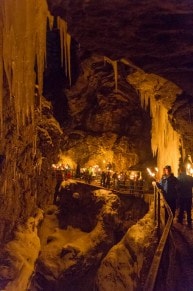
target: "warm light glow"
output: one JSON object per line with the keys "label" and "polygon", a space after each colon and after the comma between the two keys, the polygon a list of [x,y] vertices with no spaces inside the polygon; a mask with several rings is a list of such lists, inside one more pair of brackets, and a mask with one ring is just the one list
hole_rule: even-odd
{"label": "warm light glow", "polygon": [[[47,4],[46,0],[0,0],[0,32],[2,43],[0,46],[0,86],[2,87],[3,83],[2,78],[3,77],[2,70],[4,68],[8,83],[10,94],[15,106],[17,125],[24,124],[30,118],[34,120],[34,101],[36,78],[38,82],[38,88],[39,104],[41,107],[41,97],[43,85],[43,75],[46,50],[46,38],[47,16],[49,15],[49,19],[51,18],[49,14]],[[2,88],[0,88],[0,110],[2,110]],[[37,60],[37,72],[35,73],[34,69],[36,60]]]}
{"label": "warm light glow", "polygon": [[76,165],[77,166],[75,162],[72,158],[66,155],[60,154],[58,164],[56,165],[61,165],[59,166],[64,168],[62,169],[68,169],[68,168],[72,169],[76,169]]}
{"label": "warm light glow", "polygon": [[187,167],[188,171],[191,167],[191,164],[188,163],[186,167]]}
{"label": "warm light glow", "polygon": [[151,144],[153,155],[157,157],[157,162],[158,168],[160,172],[166,164],[171,165],[173,171],[176,176],[178,172],[179,160],[181,156],[179,150],[182,145],[180,141],[180,136],[172,127],[168,118],[168,108],[165,107],[160,98],[158,102],[155,98],[156,91],[161,95],[166,96],[166,89],[167,91],[167,98],[171,97],[173,100],[176,95],[181,93],[182,90],[173,83],[153,74],[148,74],[138,71],[127,77],[128,81],[138,89],[140,93],[142,107],[147,108],[150,104],[150,111],[152,123],[152,133]]}
{"label": "warm light glow", "polygon": [[148,167],[147,170],[150,176],[155,177],[155,173],[153,173]]}

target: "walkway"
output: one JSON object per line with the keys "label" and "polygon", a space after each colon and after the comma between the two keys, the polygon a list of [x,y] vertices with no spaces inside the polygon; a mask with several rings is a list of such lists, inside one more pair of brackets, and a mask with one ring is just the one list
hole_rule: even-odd
{"label": "walkway", "polygon": [[172,234],[175,242],[176,248],[176,259],[174,268],[175,272],[175,274],[173,277],[172,290],[171,288],[168,290],[173,291],[193,291],[193,229],[189,229],[186,224],[186,222],[182,225],[176,222],[175,218],[174,221],[172,229]]}

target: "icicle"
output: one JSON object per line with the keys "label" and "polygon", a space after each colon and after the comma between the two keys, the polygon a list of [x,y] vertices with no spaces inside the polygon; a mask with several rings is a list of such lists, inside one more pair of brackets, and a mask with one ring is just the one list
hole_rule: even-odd
{"label": "icicle", "polygon": [[151,142],[152,152],[154,156],[157,155],[157,165],[161,174],[163,168],[166,164],[170,164],[175,175],[177,175],[180,156],[180,147],[181,145],[180,136],[173,128],[170,123],[168,119],[168,109],[165,108],[161,101],[157,101],[154,96],[156,91],[160,91],[161,95],[161,89],[166,87],[170,88],[170,92],[168,89],[168,94],[175,96],[181,92],[181,89],[174,84],[162,78],[152,74],[146,74],[138,71],[138,72],[128,76],[128,81],[138,89],[140,93],[141,103],[146,109],[148,104],[150,105],[150,111],[152,123],[152,133]]}
{"label": "icicle", "polygon": [[2,139],[3,135],[3,63],[2,54],[2,50],[1,35],[0,37],[0,136]]}
{"label": "icicle", "polygon": [[37,134],[35,134],[33,141],[33,150],[32,150],[34,158],[36,155],[37,141]]}
{"label": "icicle", "polygon": [[66,22],[62,19],[59,17],[58,16],[57,23],[58,27],[60,31],[60,35],[61,51],[61,65],[63,66],[65,61],[65,74],[67,78],[68,76],[70,87],[71,85],[71,37],[67,32],[67,22]]}
{"label": "icicle", "polygon": [[42,166],[43,158],[42,156],[38,158],[37,165],[37,171],[40,176]]}
{"label": "icicle", "polygon": [[11,96],[13,96],[14,100],[17,123],[19,124],[25,124],[26,120],[34,114],[34,90],[36,77],[34,69],[36,55],[37,57],[37,68],[39,91],[40,97],[42,93],[44,64],[46,47],[46,31],[48,11],[46,0],[19,0],[21,1],[13,0],[2,0],[0,3],[0,11],[1,9],[3,27],[1,30],[3,46],[2,51],[3,62]]}
{"label": "icicle", "polygon": [[67,77],[68,72],[67,65],[67,44],[66,46],[67,40],[67,23],[60,18],[58,18],[58,25],[60,32],[61,49],[61,64],[64,65],[64,59],[65,61],[65,74]]}
{"label": "icicle", "polygon": [[69,83],[71,87],[71,37],[67,32],[67,57],[68,71]]}
{"label": "icicle", "polygon": [[3,56],[3,42],[2,33],[1,33],[3,29],[3,25],[2,21],[3,15],[2,7],[0,7],[0,138],[4,137],[3,136]]}
{"label": "icicle", "polygon": [[41,99],[43,88],[43,75],[45,63],[46,55],[46,39],[47,21],[47,17],[49,17],[49,15],[46,1],[44,0],[43,1],[39,0],[35,3],[37,3],[37,7],[36,8],[38,11],[39,12],[37,16],[37,23],[36,23],[39,28],[36,32],[36,49],[37,60],[38,74],[38,83],[39,89],[40,103],[40,107],[41,105]]}
{"label": "icicle", "polygon": [[53,29],[54,19],[54,18],[50,13],[48,9],[47,16],[49,25],[49,29],[52,30]]}
{"label": "icicle", "polygon": [[118,75],[117,62],[116,60],[114,61],[107,57],[104,57],[104,62],[107,62],[112,65],[114,72],[115,86],[115,90],[117,93],[118,85]]}

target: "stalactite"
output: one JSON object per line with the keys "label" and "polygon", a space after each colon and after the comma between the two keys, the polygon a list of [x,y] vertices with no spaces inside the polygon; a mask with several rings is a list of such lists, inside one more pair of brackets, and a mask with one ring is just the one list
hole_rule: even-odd
{"label": "stalactite", "polygon": [[[47,18],[51,19],[50,18],[50,14],[48,11],[47,3],[45,0],[41,1],[39,0],[35,3],[37,3],[37,7],[36,8],[39,12],[37,16],[36,45],[37,64],[38,72],[38,82],[39,88],[38,92],[41,99],[43,87],[43,75],[45,62],[46,56],[46,38],[47,22]],[[40,101],[40,107],[41,105],[41,100]]]}
{"label": "stalactite", "polygon": [[49,29],[52,30],[54,25],[54,18],[50,13],[48,10],[47,16],[47,20],[49,25]]}
{"label": "stalactite", "polygon": [[[3,136],[3,56],[3,42],[2,33],[1,33],[0,34],[0,138],[4,137]],[[2,18],[2,9],[0,9],[0,32],[3,32],[2,31],[3,27]]]}
{"label": "stalactite", "polygon": [[3,60],[1,56],[2,56],[1,51],[2,51],[1,48],[1,43],[0,46],[0,138],[4,137],[3,136]]}
{"label": "stalactite", "polygon": [[32,147],[33,145],[32,151],[34,158],[36,156],[37,148],[37,134],[35,134],[33,139],[33,143]]}
{"label": "stalactite", "polygon": [[57,20],[58,27],[60,31],[61,52],[61,64],[64,65],[65,65],[65,75],[68,77],[70,86],[71,86],[71,37],[69,33],[68,35],[67,28],[67,22],[62,19],[59,16]]}
{"label": "stalactite", "polygon": [[[67,54],[66,50],[66,46],[64,45],[65,41],[65,39],[67,28],[67,24],[64,20],[63,23],[59,17],[57,20],[57,21],[60,33],[60,42],[61,58],[61,65],[64,66],[64,59],[66,59]],[[65,61],[65,74],[67,77],[67,64]]]}
{"label": "stalactite", "polygon": [[71,37],[68,33],[67,36],[67,56],[68,56],[67,58],[68,68],[69,84],[71,87]]}
{"label": "stalactite", "polygon": [[[132,74],[127,77],[128,81],[135,86],[138,90],[140,95],[142,107],[147,108],[148,104],[150,107],[150,112],[152,123],[151,138],[151,142],[152,152],[155,157],[157,154],[157,167],[159,168],[159,172],[162,173],[163,167],[167,164],[171,164],[173,171],[177,176],[180,156],[180,149],[181,145],[180,136],[173,128],[170,123],[168,119],[168,110],[163,104],[161,100],[157,101],[155,98],[155,92],[160,90],[159,94],[161,95],[161,88],[168,86],[169,81],[155,75],[151,74],[146,74],[139,71],[133,74]],[[177,94],[181,92],[181,89],[174,84],[170,82],[170,92],[168,89],[168,95],[176,96]]]}
{"label": "stalactite", "polygon": [[115,87],[115,91],[117,92],[118,86],[118,73],[117,62],[115,59],[114,61],[107,57],[104,57],[104,62],[107,62],[112,65],[114,72]]}
{"label": "stalactite", "polygon": [[39,88],[39,94],[42,95],[43,81],[43,76],[45,56],[46,46],[46,36],[47,16],[49,15],[46,0],[19,0],[21,1],[13,0],[2,0],[0,3],[0,13],[2,16],[2,25],[1,29],[2,41],[3,44],[1,54],[5,71],[9,86],[10,94],[14,99],[17,123],[20,124],[25,124],[27,118],[29,120],[30,116],[34,114],[34,92],[36,77],[34,69],[35,65],[35,60],[37,57],[37,77]]}

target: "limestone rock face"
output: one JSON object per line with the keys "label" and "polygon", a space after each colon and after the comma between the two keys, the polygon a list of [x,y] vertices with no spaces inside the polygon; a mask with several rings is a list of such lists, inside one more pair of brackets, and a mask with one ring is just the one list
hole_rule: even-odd
{"label": "limestone rock face", "polygon": [[97,53],[115,59],[126,58],[147,72],[155,73],[175,82],[178,85],[189,92],[193,92],[190,80],[192,79],[192,62],[193,58],[192,53],[193,37],[192,39],[193,11],[191,0],[177,1],[179,0],[153,1],[149,0],[145,1],[142,0],[135,2],[131,0],[101,0],[97,1],[75,0],[72,5],[71,1],[65,0],[48,0],[49,8],[54,15],[59,15],[67,21],[69,32],[76,41],[80,44],[80,48],[85,49],[93,53]]}
{"label": "limestone rock face", "polygon": [[[150,211],[149,213],[145,215],[143,219],[139,220],[137,224],[131,227],[120,242],[116,246],[112,247],[106,256],[103,260],[97,272],[96,281],[96,285],[100,291],[113,289],[111,290],[138,290],[142,289],[144,279],[143,274],[147,272],[148,266],[154,253],[157,241],[156,237],[156,233],[154,229],[153,222],[153,212]],[[146,272],[143,271],[146,269]]]}
{"label": "limestone rock face", "polygon": [[102,168],[104,167],[103,162],[104,161],[114,164],[114,169],[125,170],[139,162],[143,162],[152,158],[150,147],[150,120],[149,113],[141,107],[140,100],[135,88],[130,85],[126,80],[123,69],[120,65],[118,79],[118,87],[116,91],[115,86],[115,82],[113,69],[110,64],[104,62],[103,57],[97,56],[92,56],[81,63],[81,72],[75,85],[70,89],[66,91],[66,95],[69,109],[68,116],[69,116],[68,125],[64,130],[66,134],[65,141],[62,146],[65,154],[70,156],[76,163],[80,163],[83,166],[92,166],[97,164]]}
{"label": "limestone rock face", "polygon": [[110,248],[121,239],[117,235],[124,226],[125,220],[124,215],[128,214],[127,210],[134,213],[130,220],[130,225],[134,224],[138,218],[143,216],[148,210],[147,204],[142,199],[136,200],[128,198],[124,204],[122,198],[108,190],[103,189],[99,189],[95,186],[72,180],[67,180],[62,183],[62,187],[60,193],[60,205],[57,211],[52,205],[46,213],[45,219],[39,232],[42,246],[40,255],[37,262],[36,271],[32,284],[36,291],[43,288],[47,290],[93,290],[95,275],[102,259],[107,253]]}
{"label": "limestone rock face", "polygon": [[[102,56],[106,56],[114,60],[127,60],[130,64],[127,68],[123,66],[121,69],[124,77],[133,71],[141,69],[146,73],[155,74],[175,83],[182,91],[177,97],[173,91],[173,100],[167,98],[167,86],[164,93],[155,88],[154,94],[159,102],[164,97],[164,102],[169,113],[169,119],[173,127],[181,134],[183,146],[188,153],[192,154],[193,142],[192,127],[193,93],[192,80],[193,76],[192,65],[193,58],[192,53],[192,46],[193,42],[192,33],[192,18],[193,10],[191,1],[187,0],[183,1],[172,0],[160,1],[145,1],[141,0],[135,3],[133,1],[119,0],[110,1],[106,0],[94,1],[76,0],[71,6],[71,2],[67,0],[47,0],[50,11],[54,15],[58,15],[67,21],[68,25],[68,30],[72,37],[77,43],[77,47],[80,57],[80,63],[87,58],[96,54]],[[86,109],[88,114],[84,118],[84,127],[92,132],[96,132],[100,128],[107,132],[109,124],[116,132],[121,128],[121,133],[127,135],[129,131],[128,126],[132,131],[133,117],[128,113],[128,109],[123,101],[118,106],[116,98],[112,98],[111,105],[109,104],[108,111],[111,111],[111,117],[106,111],[106,95],[111,95],[109,86],[104,85],[105,81],[100,82],[100,77],[90,78],[89,70],[87,70],[88,83],[97,89],[97,98],[94,98],[92,92],[88,98],[83,80],[81,83],[85,94],[76,94],[77,98],[73,97],[70,103],[70,108],[71,112],[76,111],[77,113],[74,119],[81,124],[86,101],[91,100],[90,108]],[[97,64],[96,69],[103,71],[102,65]],[[122,116],[121,121],[118,112],[121,106]],[[123,117],[130,115],[126,123]],[[134,127],[134,132],[136,129],[140,132],[139,127]],[[97,111],[101,105],[100,114]],[[98,89],[102,82],[102,89]],[[70,97],[75,93],[73,89]],[[117,111],[113,108],[117,106]],[[138,119],[135,117],[136,124]]]}
{"label": "limestone rock face", "polygon": [[1,201],[0,206],[0,239],[2,242],[10,239],[14,228],[17,224],[25,222],[28,217],[34,214],[38,206],[43,207],[51,198],[54,191],[55,181],[52,176],[51,165],[56,161],[62,132],[57,122],[53,118],[50,104],[47,102],[42,103],[42,113],[36,112],[36,120],[34,125],[30,120],[26,126],[17,129],[16,122],[13,99],[9,97],[9,92],[5,81],[4,96],[4,124],[1,142],[1,171],[0,180],[1,192],[0,197]]}

